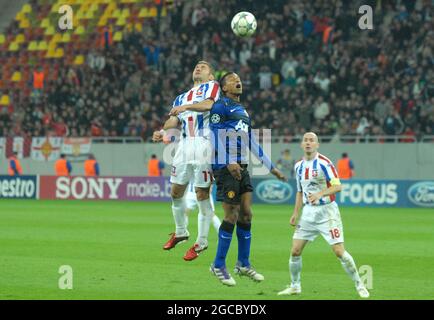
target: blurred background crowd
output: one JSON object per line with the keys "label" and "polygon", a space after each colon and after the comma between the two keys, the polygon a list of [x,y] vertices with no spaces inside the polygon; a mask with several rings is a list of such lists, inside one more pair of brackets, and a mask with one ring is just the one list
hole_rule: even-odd
{"label": "blurred background crowd", "polygon": [[[60,59],[48,66],[36,63],[30,64],[23,88],[18,89],[4,77],[0,85],[0,97],[7,102],[0,106],[0,136],[37,136],[52,135],[77,137],[88,136],[139,136],[148,142],[154,130],[159,130],[166,119],[175,97],[192,86],[191,73],[197,60],[207,60],[215,66],[217,79],[227,71],[237,71],[244,84],[243,100],[256,128],[271,128],[273,135],[283,136],[289,141],[309,129],[320,134],[337,137],[345,135],[363,136],[386,135],[405,135],[419,137],[434,134],[434,48],[433,5],[431,0],[387,1],[383,0],[345,1],[316,0],[312,1],[291,0],[255,1],[207,0],[171,1],[166,14],[162,15],[162,8],[168,4],[163,1],[151,1],[150,5],[157,7],[157,15],[143,20],[140,27],[122,31],[121,39],[112,40],[118,26],[106,26],[88,37],[87,46],[63,48],[83,57],[81,63],[68,63],[67,59]],[[230,21],[240,3],[258,19],[258,29],[254,37],[247,39],[236,38],[230,30]],[[359,17],[358,9],[363,3],[373,7],[373,30],[361,30],[358,25]],[[4,33],[13,37],[20,32],[20,25],[14,20]],[[15,53],[0,47],[0,62],[8,62]],[[40,0],[30,2],[34,11],[38,10]],[[17,68],[9,66],[11,77]],[[7,67],[3,63],[0,72]]]}

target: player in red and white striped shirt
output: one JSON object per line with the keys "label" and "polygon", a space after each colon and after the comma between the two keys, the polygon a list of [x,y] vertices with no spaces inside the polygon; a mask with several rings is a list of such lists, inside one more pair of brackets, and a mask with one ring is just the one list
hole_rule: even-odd
{"label": "player in red and white striped shirt", "polygon": [[[209,136],[210,132],[209,125],[209,112],[202,113],[187,111],[176,116],[172,115],[165,123],[163,131],[154,132],[153,140],[157,142],[163,140],[165,130],[181,126],[182,130],[180,140],[172,164],[172,171],[170,180],[172,184],[172,210],[176,226],[176,230],[162,249],[169,250],[175,247],[178,243],[188,240],[189,234],[184,215],[186,207],[184,193],[191,179],[195,187],[199,213],[198,236],[196,242],[185,254],[184,260],[189,261],[195,259],[199,254],[208,247],[208,236],[211,220],[214,214],[214,210],[210,202],[209,192],[212,181],[211,160],[211,152],[212,148]],[[192,75],[194,87],[178,96],[173,103],[173,108],[197,103],[213,104],[219,97],[220,93],[218,82],[214,81],[213,70],[210,64],[205,61],[199,61],[195,67]],[[208,154],[204,157],[204,150],[208,150]]]}
{"label": "player in red and white striped shirt", "polygon": [[[335,201],[335,194],[341,191],[341,185],[335,168],[332,162],[326,157],[317,152],[319,145],[318,138],[314,132],[308,132],[303,137],[301,146],[304,151],[304,158],[295,164],[295,172],[297,184],[296,201],[293,214],[290,220],[290,224],[296,227],[293,237],[291,256],[289,262],[291,277],[291,285],[279,293],[279,295],[301,294],[301,282],[300,278],[302,263],[301,253],[308,241],[312,241],[320,234],[330,245],[344,268],[354,282],[357,291],[361,298],[369,298],[369,293],[360,279],[353,257],[344,249],[343,227],[338,206]],[[301,218],[296,225],[301,207],[303,207]]]}

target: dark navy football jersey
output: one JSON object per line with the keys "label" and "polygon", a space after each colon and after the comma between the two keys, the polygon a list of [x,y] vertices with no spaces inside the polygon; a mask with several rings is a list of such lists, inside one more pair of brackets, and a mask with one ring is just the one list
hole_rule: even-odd
{"label": "dark navy football jersey", "polygon": [[213,145],[214,158],[212,167],[214,171],[221,169],[232,163],[248,164],[248,153],[249,149],[270,171],[275,167],[270,159],[263,151],[259,145],[251,129],[251,121],[249,116],[242,104],[227,97],[222,97],[214,103],[210,112],[210,119],[211,137]]}

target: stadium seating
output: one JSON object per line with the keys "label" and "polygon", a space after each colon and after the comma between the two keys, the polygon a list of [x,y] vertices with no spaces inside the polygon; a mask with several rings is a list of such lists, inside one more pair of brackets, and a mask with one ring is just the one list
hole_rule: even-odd
{"label": "stadium seating", "polygon": [[[255,127],[270,128],[288,142],[308,128],[337,139],[342,135],[368,136],[408,134],[418,139],[434,133],[433,77],[432,37],[428,31],[432,28],[428,3],[420,0],[412,7],[395,4],[376,8],[376,30],[391,29],[389,40],[380,33],[359,30],[353,26],[355,9],[345,1],[339,9],[326,1],[304,3],[300,0],[288,1],[247,1],[246,9],[257,13],[259,25],[257,34],[251,39],[236,39],[229,28],[236,1],[224,0],[218,1],[204,0],[202,8],[196,7],[200,1],[176,1],[173,10],[164,6],[159,19],[155,0],[68,0],[74,11],[74,29],[63,31],[58,28],[59,10],[64,1],[32,0],[17,13],[9,28],[0,37],[0,94],[2,104],[11,112],[22,109],[26,117],[10,117],[8,132],[21,127],[21,135],[50,134],[50,126],[35,127],[35,122],[43,122],[40,116],[35,116],[35,108],[62,120],[69,126],[71,135],[92,135],[91,127],[98,123],[103,135],[139,135],[148,140],[154,129],[160,128],[174,97],[192,85],[187,74],[196,61],[203,58],[209,60],[217,67],[216,74],[221,75],[228,70],[236,70],[243,80],[246,93],[243,98],[252,114]],[[41,97],[33,88],[33,72],[40,66],[46,75]],[[321,29],[333,30],[325,37]],[[416,139],[399,139],[404,142]],[[78,91],[84,98],[76,97]],[[108,99],[115,92],[115,99]],[[117,119],[122,112],[124,119]],[[321,12],[327,17],[319,18]]]}

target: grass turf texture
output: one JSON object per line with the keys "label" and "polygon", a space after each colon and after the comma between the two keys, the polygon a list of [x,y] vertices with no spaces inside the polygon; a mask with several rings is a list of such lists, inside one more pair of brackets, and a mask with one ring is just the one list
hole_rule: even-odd
{"label": "grass turf texture", "polygon": [[[227,264],[238,285],[231,288],[221,285],[208,269],[215,255],[217,236],[211,226],[209,249],[193,262],[185,262],[182,258],[185,252],[194,242],[197,232],[197,213],[190,216],[190,240],[169,251],[163,251],[162,247],[174,227],[169,203],[49,201],[0,200],[0,299],[272,299],[359,299],[352,282],[324,240],[320,237],[306,247],[303,257],[302,286],[302,296],[278,297],[277,292],[283,289],[289,281],[288,260],[293,229],[289,227],[289,217],[292,207],[279,205],[254,205],[253,231],[251,263],[265,276],[265,282],[257,284],[248,279],[235,277],[232,270],[236,261],[237,243],[235,232],[227,260]],[[433,299],[434,243],[434,215],[431,209],[391,209],[341,208],[347,249],[354,257],[357,265],[370,265],[373,270],[373,282],[372,299]],[[60,265],[70,265],[73,269],[73,290],[60,290],[58,286]],[[218,203],[217,214],[222,218],[222,209]]]}

